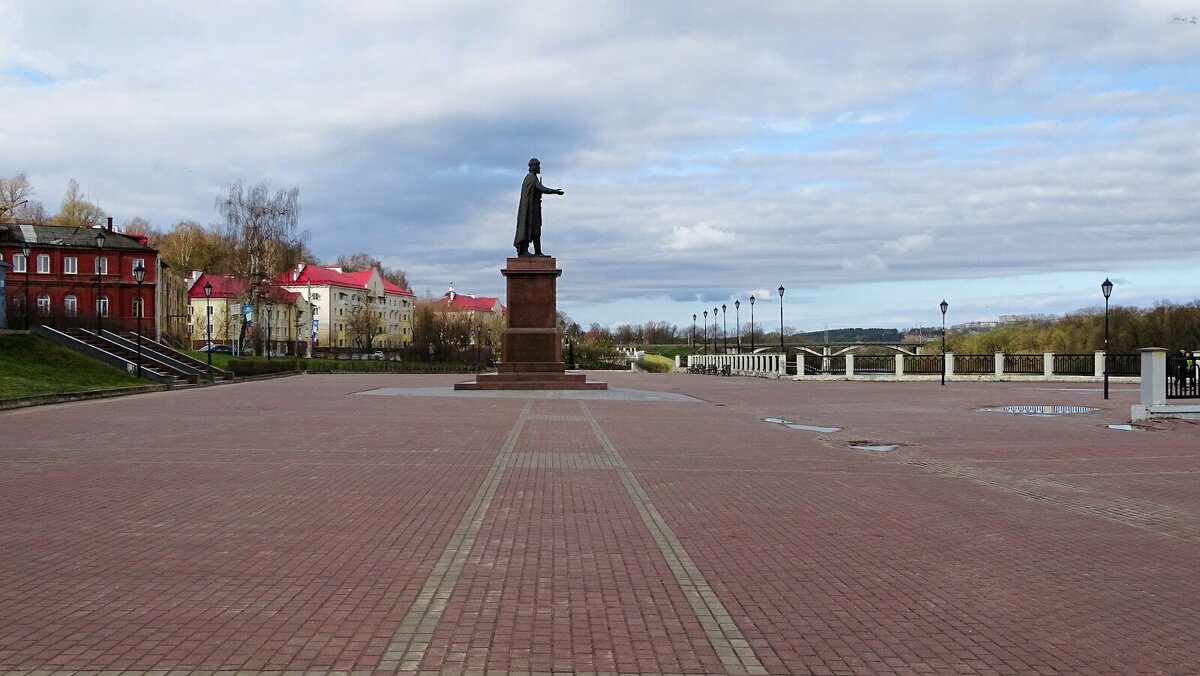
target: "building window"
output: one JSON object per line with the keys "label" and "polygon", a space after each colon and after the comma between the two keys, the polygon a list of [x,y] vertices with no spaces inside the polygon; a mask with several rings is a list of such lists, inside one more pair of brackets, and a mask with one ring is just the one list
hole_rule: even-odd
{"label": "building window", "polygon": [[133,313],[133,317],[136,318],[144,317],[144,305],[143,300],[139,298],[135,298],[132,305]]}
{"label": "building window", "polygon": [[108,273],[107,257],[101,256],[97,257],[96,270],[98,275],[107,275]]}
{"label": "building window", "polygon": [[27,272],[27,261],[25,256],[19,253],[15,253],[12,258],[13,272],[19,272],[23,273]]}
{"label": "building window", "polygon": [[312,293],[310,299],[315,301],[316,300],[320,300],[320,297],[321,298],[319,293]]}
{"label": "building window", "polygon": [[131,271],[131,275],[133,270],[136,270],[139,266],[145,268],[144,259],[133,259],[132,264]]}
{"label": "building window", "polygon": [[63,270],[64,274],[69,274],[73,275],[78,273],[78,267],[77,258],[73,256],[64,257],[63,266]]}
{"label": "building window", "polygon": [[100,316],[108,316],[109,313],[108,300],[107,296],[101,296],[98,301],[98,312]]}
{"label": "building window", "polygon": [[64,308],[67,315],[73,317],[77,315],[77,297],[69,294],[64,297]]}
{"label": "building window", "polygon": [[37,259],[37,274],[50,274],[50,256],[47,254],[38,254]]}
{"label": "building window", "polygon": [[37,298],[37,302],[38,310],[41,315],[45,315],[49,314],[50,308],[50,299],[49,295],[45,293],[40,293]]}

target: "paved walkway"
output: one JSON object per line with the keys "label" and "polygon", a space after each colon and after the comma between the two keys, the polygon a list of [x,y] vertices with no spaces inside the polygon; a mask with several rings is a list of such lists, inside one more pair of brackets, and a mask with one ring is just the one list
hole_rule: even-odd
{"label": "paved walkway", "polygon": [[[0,412],[0,671],[318,671],[753,673],[1200,673],[1200,424],[1164,423],[1139,431],[1113,431],[1103,425],[1127,422],[1135,389],[1120,385],[1106,403],[1098,387],[1037,383],[808,383],[687,375],[613,374],[609,397],[446,396],[454,376],[308,376]],[[1094,412],[1042,417],[975,410],[1021,404],[1097,407]],[[789,424],[841,429],[814,433]],[[896,445],[890,453],[853,448]]]}

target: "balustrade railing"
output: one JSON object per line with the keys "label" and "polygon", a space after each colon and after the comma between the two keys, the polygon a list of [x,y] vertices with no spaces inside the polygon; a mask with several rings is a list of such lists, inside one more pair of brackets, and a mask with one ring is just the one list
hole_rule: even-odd
{"label": "balustrade railing", "polygon": [[1013,374],[1042,375],[1044,372],[1044,355],[1040,354],[1003,354],[1003,373]]}
{"label": "balustrade railing", "polygon": [[904,355],[903,362],[903,367],[905,375],[939,375],[942,371],[943,359],[941,355]]}
{"label": "balustrade railing", "polygon": [[[1055,354],[1053,358],[1053,373],[1057,375],[1068,375],[1087,376],[1094,375],[1096,364],[1096,357],[1092,354]],[[1110,363],[1113,358],[1118,355],[1109,355]]]}
{"label": "balustrade railing", "polygon": [[993,374],[995,371],[995,359],[994,355],[956,355],[954,357],[954,374],[967,375],[974,375]]}
{"label": "balustrade railing", "polygon": [[[936,376],[942,374],[943,362],[947,367],[946,377],[963,376],[992,376],[997,378],[1052,377],[1056,376],[1100,378],[1104,368],[1104,353],[1098,352],[1091,354],[1007,354],[1001,353],[985,355],[861,355],[852,353],[839,355],[794,354],[790,360],[778,353],[689,355],[686,361],[689,372],[708,372],[710,366],[734,374],[752,375],[757,374],[796,375],[797,366],[802,369],[802,377]],[[1140,356],[1136,354],[1112,354],[1107,356],[1110,377],[1139,377],[1141,368]]]}
{"label": "balustrade railing", "polygon": [[1141,375],[1141,363],[1139,354],[1112,354],[1108,356],[1108,372],[1111,377],[1137,377]]}
{"label": "balustrade railing", "polygon": [[895,355],[855,355],[854,362],[854,374],[894,374],[896,369],[896,360]]}

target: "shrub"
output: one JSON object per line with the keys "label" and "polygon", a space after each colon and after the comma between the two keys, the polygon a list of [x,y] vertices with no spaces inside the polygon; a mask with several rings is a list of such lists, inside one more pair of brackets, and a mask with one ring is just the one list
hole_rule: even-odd
{"label": "shrub", "polygon": [[242,359],[230,359],[227,367],[235,376],[242,377],[287,372],[300,371],[300,360],[291,359],[256,360]]}
{"label": "shrub", "polygon": [[656,373],[670,373],[674,367],[674,360],[663,356],[652,354],[645,354],[644,357],[637,362],[639,366],[647,372]]}

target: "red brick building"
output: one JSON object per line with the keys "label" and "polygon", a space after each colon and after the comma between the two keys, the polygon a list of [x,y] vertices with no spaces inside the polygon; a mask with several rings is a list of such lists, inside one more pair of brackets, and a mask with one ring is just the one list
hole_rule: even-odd
{"label": "red brick building", "polygon": [[[161,263],[156,250],[146,245],[144,236],[127,235],[111,230],[111,218],[108,228],[83,228],[49,225],[19,224],[0,224],[0,259],[9,264],[7,283],[7,315],[9,328],[25,328],[26,324],[45,324],[61,328],[81,327],[95,329],[98,306],[104,330],[134,330],[140,313],[144,335],[158,336],[156,321]],[[140,292],[133,271],[140,264],[147,270]]]}

